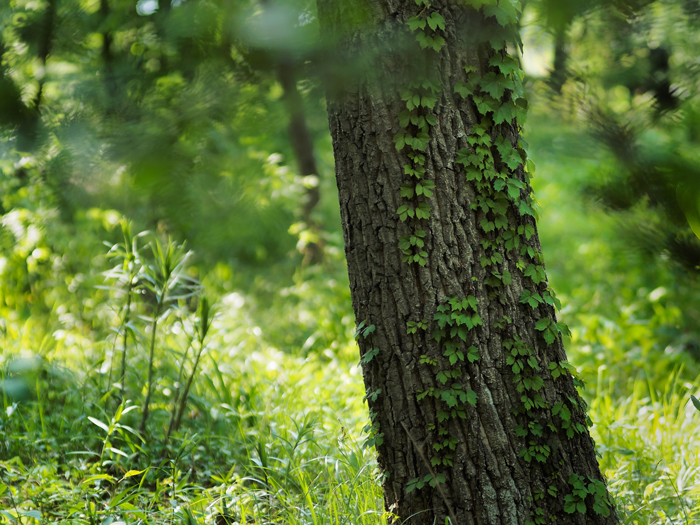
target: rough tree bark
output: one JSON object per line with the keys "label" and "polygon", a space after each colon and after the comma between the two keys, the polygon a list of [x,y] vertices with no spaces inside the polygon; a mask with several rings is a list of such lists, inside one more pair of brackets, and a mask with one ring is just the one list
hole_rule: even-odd
{"label": "rough tree bark", "polygon": [[[611,524],[619,522],[609,500],[586,423],[587,417],[565,355],[553,305],[557,303],[547,285],[534,219],[529,212],[530,191],[516,119],[496,116],[495,102],[506,101],[518,87],[505,64],[517,64],[498,43],[499,6],[517,4],[510,0],[479,0],[489,11],[478,11],[457,0],[367,0],[360,2],[317,0],[322,37],[341,66],[328,88],[328,110],[352,298],[372,426],[370,437],[385,475],[384,486],[385,507],[403,524]],[[429,17],[422,30],[434,42],[422,51],[406,23],[417,27]],[[422,201],[430,206],[429,217],[417,213]],[[421,167],[426,172],[419,176],[406,174]],[[410,139],[427,129],[422,142]],[[468,155],[479,155],[482,162],[465,160]],[[505,84],[500,88],[487,81],[496,79]],[[414,215],[400,212],[407,203]]]}

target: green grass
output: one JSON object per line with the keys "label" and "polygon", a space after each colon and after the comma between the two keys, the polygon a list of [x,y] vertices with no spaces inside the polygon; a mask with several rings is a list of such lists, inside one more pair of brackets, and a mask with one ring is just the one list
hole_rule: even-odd
{"label": "green grass", "polygon": [[[122,333],[124,293],[94,289],[107,263],[91,258],[96,269],[76,297],[69,294],[70,283],[36,288],[35,294],[47,294],[53,307],[42,314],[37,297],[18,293],[15,304],[31,304],[20,312],[7,305],[2,309],[0,368],[3,395],[0,416],[0,523],[153,524],[378,524],[386,521],[374,454],[363,447],[366,406],[356,347],[352,337],[353,322],[342,252],[337,246],[325,267],[299,270],[292,281],[280,284],[274,275],[261,274],[244,290],[226,290],[233,270],[220,264],[202,279],[210,289],[220,290],[219,314],[206,341],[180,427],[165,444],[178,378],[188,377],[193,362],[183,359],[198,312],[185,302],[159,321],[154,357],[153,401],[145,440],[135,430],[141,422],[144,379],[150,363],[149,321],[136,316],[141,335],[134,331],[123,396],[115,383],[122,353],[114,331]],[[700,391],[700,369],[692,355],[693,321],[698,316],[696,285],[678,279],[671,269],[652,265],[627,248],[614,219],[604,215],[579,192],[592,173],[605,167],[606,157],[571,124],[541,112],[530,120],[528,138],[538,168],[535,183],[542,209],[540,232],[552,284],[565,305],[560,317],[572,327],[569,355],[587,385],[583,393],[590,407],[601,465],[625,524],[700,524],[700,417],[688,400]],[[150,308],[145,301],[135,313],[147,317]],[[86,239],[79,257],[91,251]],[[329,236],[340,242],[337,230]]]}

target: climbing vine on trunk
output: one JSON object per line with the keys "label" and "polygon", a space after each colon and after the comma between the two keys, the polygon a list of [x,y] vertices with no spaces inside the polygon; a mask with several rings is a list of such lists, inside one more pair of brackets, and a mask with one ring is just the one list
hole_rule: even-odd
{"label": "climbing vine on trunk", "polygon": [[[520,137],[527,107],[519,62],[508,53],[520,45],[516,27],[521,8],[518,0],[420,0],[399,6],[391,0],[367,1],[383,40],[401,41],[397,34],[410,35],[418,52],[404,53],[390,67],[402,81],[391,83],[369,78],[328,102],[354,307],[360,324],[357,333],[370,410],[369,443],[375,446],[384,472],[387,509],[409,523],[516,523],[523,525],[554,523],[617,523],[617,519],[597,465],[585,407],[576,390],[579,381],[563,350],[562,337],[569,329],[556,320],[555,311],[560,305],[547,281],[535,225],[536,207],[529,184],[536,167],[528,158],[526,142]],[[359,30],[346,43],[346,54],[363,53]],[[321,23],[336,16],[328,0],[318,0]],[[384,141],[386,128],[392,127],[391,152]],[[400,19],[404,29],[397,29],[389,20]],[[393,264],[395,252],[404,266]],[[394,250],[386,243],[395,238]]]}

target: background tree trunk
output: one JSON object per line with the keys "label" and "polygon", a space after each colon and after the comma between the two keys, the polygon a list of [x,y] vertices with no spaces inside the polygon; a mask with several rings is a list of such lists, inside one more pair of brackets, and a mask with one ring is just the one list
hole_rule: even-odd
{"label": "background tree trunk", "polygon": [[[486,233],[482,224],[494,219],[494,211],[481,206],[479,185],[467,180],[465,168],[457,162],[460,150],[476,151],[468,141],[477,126],[485,121],[472,100],[454,92],[468,77],[465,66],[472,66],[482,76],[491,71],[492,46],[466,39],[482,28],[494,28],[496,22],[457,2],[436,1],[426,6],[398,0],[367,0],[362,9],[337,0],[317,0],[323,40],[334,48],[337,63],[344,66],[328,84],[328,109],[351,290],[372,426],[370,437],[385,475],[384,490],[386,508],[407,524],[443,524],[449,517],[453,524],[617,523],[615,512],[604,505],[607,495],[586,424],[586,416],[571,374],[558,364],[566,360],[560,334],[548,345],[542,325],[557,326],[553,307],[541,300],[531,305],[522,297],[548,295],[544,273],[534,281],[529,269],[541,267],[540,245],[531,216],[521,214],[516,201],[504,212],[508,225]],[[430,114],[436,119],[426,148],[423,180],[434,182],[430,217],[401,221],[396,210],[406,203],[400,189],[408,180],[403,166],[411,164],[406,148],[396,149],[395,134],[402,132],[400,114],[407,107],[398,92],[425,73],[438,81],[441,88]],[[445,335],[439,343],[440,314],[476,313],[468,307],[458,312],[450,301],[474,297],[482,324],[472,328],[465,339],[450,339],[464,358],[451,363]],[[444,47],[423,61],[405,21],[437,11],[445,19]],[[424,232],[425,266],[406,262],[399,244],[419,228]],[[493,144],[500,135],[518,149],[518,125],[512,120],[489,128]],[[514,345],[527,350],[528,372],[518,371],[511,358]],[[528,178],[521,165],[508,175],[523,184],[522,199],[529,195]],[[519,248],[507,250],[503,231],[518,232]],[[505,160],[492,148],[497,170],[508,171]],[[499,286],[493,277],[510,272],[510,284]],[[523,379],[542,383],[523,390]],[[455,405],[448,397],[456,391]]]}

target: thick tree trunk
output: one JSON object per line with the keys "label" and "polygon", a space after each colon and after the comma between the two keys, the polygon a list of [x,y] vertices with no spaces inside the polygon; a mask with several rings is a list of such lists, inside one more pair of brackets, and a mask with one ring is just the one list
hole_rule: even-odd
{"label": "thick tree trunk", "polygon": [[[405,524],[538,524],[542,523],[617,524],[614,510],[608,507],[606,491],[586,424],[586,415],[569,370],[545,277],[533,218],[526,213],[530,185],[522,165],[508,156],[519,149],[519,128],[512,117],[494,126],[495,114],[479,114],[475,96],[457,95],[469,81],[469,65],[481,80],[497,70],[493,64],[508,62],[507,54],[473,40],[479,28],[497,31],[496,23],[458,1],[438,0],[422,5],[403,0],[366,0],[358,10],[359,1],[317,0],[322,34],[342,68],[330,82],[328,106],[350,282],[372,427],[370,435],[384,473],[385,506]],[[436,104],[426,103],[411,114],[433,121],[426,146],[404,147],[400,134],[419,132],[401,113],[407,109],[406,87],[429,94],[411,81],[422,82],[427,75],[438,85]],[[446,27],[425,34],[443,36],[446,43],[439,51],[420,51],[405,23],[412,17],[424,18],[438,12]],[[498,179],[468,180],[464,152],[492,156],[496,170],[507,175],[511,200],[506,206]],[[417,210],[422,201],[430,206],[429,218],[400,216],[397,210],[408,203]],[[415,182],[404,167],[426,169],[420,180],[427,192],[401,193]],[[489,139],[484,149],[474,140],[486,126]],[[425,156],[422,166],[416,152]]]}

